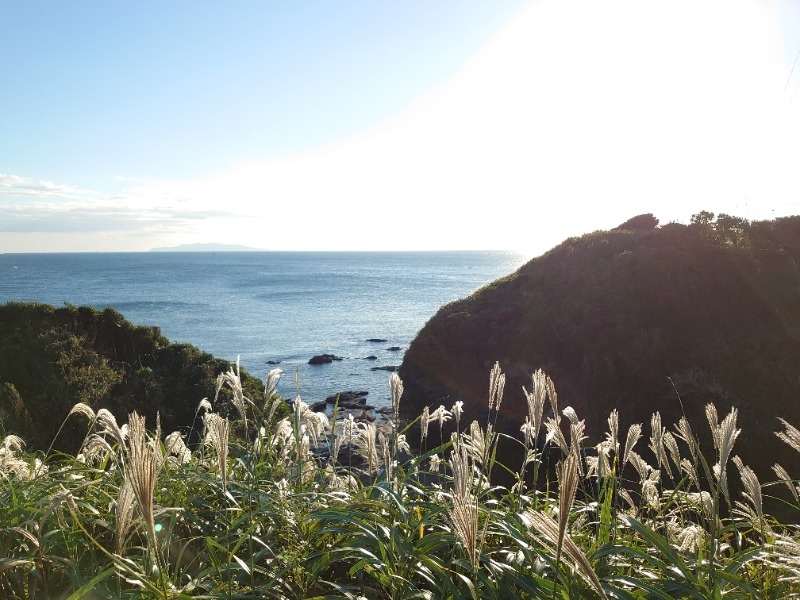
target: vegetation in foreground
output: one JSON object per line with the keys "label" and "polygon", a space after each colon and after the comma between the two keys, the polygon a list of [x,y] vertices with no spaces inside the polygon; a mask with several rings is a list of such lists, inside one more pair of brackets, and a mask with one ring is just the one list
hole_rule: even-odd
{"label": "vegetation in foreground", "polygon": [[[800,596],[800,536],[795,525],[779,522],[763,510],[764,499],[778,487],[788,488],[795,511],[800,509],[798,483],[778,464],[765,483],[737,457],[737,411],[719,415],[713,405],[706,406],[706,423],[690,423],[684,418],[668,429],[656,412],[647,427],[637,423],[620,432],[617,411],[610,413],[605,440],[595,447],[584,447],[584,423],[571,407],[560,407],[552,380],[537,370],[524,393],[528,414],[517,441],[524,466],[513,474],[495,459],[495,425],[503,403],[505,378],[497,364],[490,372],[486,422],[461,423],[462,407],[428,409],[408,427],[420,428],[423,448],[412,456],[401,430],[380,433],[374,426],[314,413],[297,397],[291,416],[278,420],[274,413],[281,401],[272,395],[278,371],[267,377],[263,399],[249,399],[243,392],[239,375],[233,368],[220,376],[234,407],[229,418],[205,399],[196,409],[204,443],[192,452],[177,432],[163,437],[158,419],[147,431],[144,418],[133,412],[121,427],[111,412],[78,403],[67,418],[87,423],[79,455],[25,455],[21,438],[8,434],[0,447],[0,596],[7,598],[423,598],[780,598]],[[800,431],[785,422],[775,441],[800,451]],[[395,373],[390,380],[394,426],[398,420],[402,381]],[[693,428],[710,428],[714,447],[701,447]],[[552,460],[558,477],[537,489],[528,485],[548,472]],[[510,487],[493,485],[493,477],[501,472],[517,481]],[[440,438],[444,421],[457,425],[449,440]]]}
{"label": "vegetation in foreground", "polygon": [[[483,419],[486,372],[499,359],[508,377],[508,389],[519,390],[537,367],[545,370],[558,384],[561,394],[585,421],[594,444],[601,440],[609,412],[618,409],[621,428],[648,421],[656,409],[667,424],[686,416],[693,425],[705,421],[705,405],[737,406],[740,422],[746,423],[736,450],[758,474],[768,473],[775,460],[789,466],[796,457],[790,448],[775,447],[773,433],[778,415],[800,426],[800,216],[752,222],[734,216],[703,211],[693,215],[691,225],[670,223],[659,226],[653,215],[640,215],[610,231],[600,231],[569,239],[507,276],[464,298],[441,307],[416,336],[406,352],[399,372],[407,389],[402,408],[411,416],[443,397],[464,401],[465,420]],[[521,394],[509,394],[497,428],[510,435],[519,430],[528,410]],[[505,455],[502,443],[498,455],[507,465],[516,454]],[[705,430],[698,432],[706,446],[712,443]]]}

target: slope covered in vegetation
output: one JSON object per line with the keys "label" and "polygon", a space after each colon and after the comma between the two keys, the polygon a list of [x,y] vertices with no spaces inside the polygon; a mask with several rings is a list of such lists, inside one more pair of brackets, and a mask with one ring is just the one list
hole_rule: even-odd
{"label": "slope covered in vegetation", "polygon": [[[762,448],[773,445],[773,430],[779,426],[778,417],[800,422],[800,216],[753,223],[727,215],[695,214],[691,225],[670,224],[659,227],[652,215],[641,215],[615,229],[572,238],[520,268],[517,272],[441,309],[420,332],[407,351],[400,373],[406,384],[405,408],[414,416],[426,405],[450,404],[461,399],[471,417],[486,414],[486,375],[496,359],[507,373],[509,390],[530,386],[530,373],[542,367],[558,381],[560,400],[587,418],[587,434],[592,445],[598,443],[610,410],[618,408],[626,424],[647,423],[652,412],[659,411],[665,421],[675,421],[685,413],[693,423],[703,419],[704,405],[714,401],[723,411],[736,406],[747,425],[739,451],[762,470],[781,457],[767,456]],[[507,431],[517,432],[527,412],[522,395],[512,394],[504,407]]]}
{"label": "slope covered in vegetation", "polygon": [[[153,422],[159,412],[163,426],[169,430],[189,427],[194,419],[198,403],[202,398],[215,396],[218,375],[229,370],[230,364],[186,344],[171,344],[156,327],[134,326],[110,307],[100,311],[91,308],[69,306],[57,308],[42,304],[10,303],[0,306],[0,434],[17,434],[25,440],[29,449],[48,449],[66,415],[75,403],[82,402],[96,410],[104,408],[122,416],[135,409]],[[55,449],[76,453],[86,430],[70,421],[55,439]],[[245,397],[256,398],[263,394],[263,385],[256,379],[243,372],[242,381]],[[222,390],[223,398],[229,397],[229,392]]]}

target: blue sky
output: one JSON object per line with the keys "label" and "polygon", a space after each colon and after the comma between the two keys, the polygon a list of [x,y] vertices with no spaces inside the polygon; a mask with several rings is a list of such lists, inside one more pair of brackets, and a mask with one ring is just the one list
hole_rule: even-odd
{"label": "blue sky", "polygon": [[568,236],[615,225],[635,214],[651,211],[664,221],[684,220],[702,208],[760,219],[799,212],[797,166],[800,155],[800,64],[791,71],[800,47],[800,9],[791,1],[598,2],[557,0],[361,2],[195,2],[4,2],[0,4],[2,73],[0,114],[0,251],[126,251],[197,242],[239,243],[269,249],[433,249],[496,248],[541,253]]}

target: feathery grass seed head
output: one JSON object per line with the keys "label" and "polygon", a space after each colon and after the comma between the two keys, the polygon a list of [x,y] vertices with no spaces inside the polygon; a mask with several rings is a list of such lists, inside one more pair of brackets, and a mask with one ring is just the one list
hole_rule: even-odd
{"label": "feathery grass seed head", "polygon": [[398,413],[400,402],[404,389],[402,380],[396,372],[393,372],[390,377],[390,382],[391,402],[394,415]]}
{"label": "feathery grass seed head", "polygon": [[551,441],[555,441],[558,446],[564,454],[569,453],[569,446],[561,430],[559,418],[548,417],[545,422],[545,427],[547,432],[546,439],[547,442]]}
{"label": "feathery grass seed head", "polygon": [[772,468],[779,480],[785,483],[794,497],[796,502],[800,502],[800,489],[794,482],[792,477],[788,473],[780,464],[775,463]]}
{"label": "feathery grass seed head", "polygon": [[617,409],[613,409],[609,415],[608,420],[609,431],[608,434],[608,440],[611,444],[611,448],[615,453],[615,454],[619,452],[619,415]]}
{"label": "feathery grass seed head", "polygon": [[494,408],[498,412],[503,398],[503,393],[505,382],[505,374],[502,373],[499,362],[496,362],[490,372],[489,395],[489,399],[488,403],[490,412]]}
{"label": "feathery grass seed head", "polygon": [[164,458],[159,441],[160,435],[160,419],[158,418],[153,440],[148,440],[145,425],[145,418],[134,412],[129,415],[128,425],[129,429],[126,457],[124,468],[125,481],[129,483],[136,500],[145,523],[147,535],[153,550],[157,552],[157,545],[154,516],[154,500],[153,496],[157,480],[164,463]]}
{"label": "feathery grass seed head", "polygon": [[578,464],[579,458],[571,453],[556,465],[556,470],[559,487],[558,495],[559,501],[559,520],[558,547],[561,547],[566,528],[576,494],[579,481],[579,469]]}
{"label": "feathery grass seed head", "polygon": [[227,459],[229,443],[230,428],[230,424],[228,420],[215,413],[207,413],[204,416],[204,422],[205,430],[204,443],[214,448],[223,485],[224,490],[227,486]]}
{"label": "feathery grass seed head", "polygon": [[699,443],[694,435],[691,427],[686,417],[682,415],[676,427],[679,439],[681,439],[687,444],[693,461],[698,461]]}
{"label": "feathery grass seed head", "polygon": [[632,453],[635,446],[641,438],[642,434],[642,424],[632,424],[628,430],[623,455],[621,469],[629,462]]}
{"label": "feathery grass seed head", "polygon": [[77,402],[72,408],[68,414],[68,416],[75,414],[80,414],[84,416],[91,422],[95,421],[96,416],[95,411],[90,407],[86,404],[82,402]]}
{"label": "feathery grass seed head", "polygon": [[421,441],[425,440],[427,436],[430,422],[430,414],[428,406],[425,406],[422,413],[420,420],[421,437]]}
{"label": "feathery grass seed head", "polygon": [[133,524],[133,518],[136,505],[136,498],[131,483],[125,480],[120,488],[116,505],[115,516],[116,520],[115,535],[115,546],[117,554],[121,555],[124,551],[126,542]]}
{"label": "feathery grass seed head", "polygon": [[265,402],[270,402],[276,392],[278,383],[282,374],[282,370],[277,368],[270,370],[265,381],[264,396]]}
{"label": "feathery grass seed head", "polygon": [[8,434],[3,438],[2,447],[4,449],[8,452],[12,452],[19,451],[25,446],[24,440],[20,437],[16,435],[12,434]]}
{"label": "feathery grass seed head", "polygon": [[174,457],[178,464],[187,464],[191,459],[191,452],[184,442],[182,434],[178,430],[168,435],[165,439],[164,444],[166,457]]}
{"label": "feathery grass seed head", "polygon": [[545,374],[540,368],[532,374],[531,389],[529,393],[523,386],[523,392],[526,398],[528,410],[528,425],[526,433],[525,431],[526,445],[529,447],[535,443],[543,423],[543,413],[545,400],[547,393],[547,378]]}
{"label": "feathery grass seed head", "polygon": [[734,456],[732,460],[739,471],[744,488],[743,494],[746,499],[751,505],[759,519],[759,521],[763,521],[763,502],[760,483],[755,473],[749,466],[745,465],[739,456]]}
{"label": "feathery grass seed head", "polygon": [[784,426],[785,431],[781,432],[776,432],[775,435],[795,450],[800,452],[800,431],[785,420],[781,418],[778,418]]}
{"label": "feathery grass seed head", "polygon": [[127,433],[127,428],[120,428],[113,414],[104,408],[97,411],[96,416],[97,422],[100,427],[100,433],[111,437],[116,444],[121,448],[125,448],[125,441]]}
{"label": "feathery grass seed head", "polygon": [[213,412],[212,406],[208,399],[209,398],[203,398],[198,404],[195,414],[198,414],[201,410],[205,410],[207,412]]}
{"label": "feathery grass seed head", "polygon": [[451,497],[451,503],[447,510],[453,529],[466,552],[473,568],[477,567],[478,557],[478,532],[479,522],[478,501],[473,492],[472,462],[466,449],[459,443],[451,453],[451,457],[449,462],[453,479],[453,489]]}

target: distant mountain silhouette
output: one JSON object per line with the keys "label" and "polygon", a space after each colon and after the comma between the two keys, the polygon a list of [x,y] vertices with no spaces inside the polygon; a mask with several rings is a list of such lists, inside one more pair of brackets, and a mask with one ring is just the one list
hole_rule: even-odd
{"label": "distant mountain silhouette", "polygon": [[601,231],[568,240],[509,275],[463,299],[443,306],[419,333],[407,351],[399,372],[406,386],[401,408],[410,416],[417,416],[425,405],[449,407],[461,399],[469,413],[461,420],[476,418],[485,427],[489,371],[496,360],[507,375],[502,411],[504,430],[516,436],[528,410],[521,386],[531,387],[531,373],[540,367],[550,375],[557,389],[560,407],[572,406],[587,423],[588,446],[601,442],[610,410],[618,408],[623,432],[630,423],[643,423],[648,437],[651,413],[658,410],[669,428],[685,413],[696,431],[706,434],[705,404],[715,402],[721,416],[737,406],[742,433],[733,449],[767,478],[775,461],[798,465],[798,456],[774,436],[781,416],[800,428],[800,216],[754,223],[729,215],[701,212],[687,225],[672,223],[659,227],[653,215],[641,215],[610,231]]}

